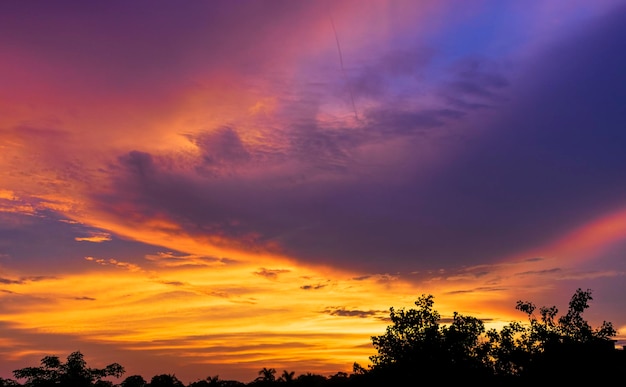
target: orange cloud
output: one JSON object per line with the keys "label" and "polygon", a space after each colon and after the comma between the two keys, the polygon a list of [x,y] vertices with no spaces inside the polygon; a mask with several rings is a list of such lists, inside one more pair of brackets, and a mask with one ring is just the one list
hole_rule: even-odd
{"label": "orange cloud", "polygon": [[[101,270],[33,281],[11,281],[2,286],[11,293],[0,294],[6,307],[0,314],[1,319],[23,329],[58,335],[80,335],[83,340],[107,343],[128,349],[156,352],[180,351],[182,361],[197,363],[249,363],[250,371],[269,364],[304,368],[306,364],[319,362],[317,370],[333,369],[349,371],[353,361],[366,363],[372,349],[368,346],[370,335],[382,331],[386,324],[380,317],[388,307],[389,300],[405,294],[406,288],[398,284],[381,284],[374,278],[355,281],[338,273],[322,272],[295,266],[286,266],[266,272],[281,272],[270,281],[256,275],[257,267],[240,264],[204,267],[173,267],[149,272],[116,260],[87,257],[87,261],[104,265]],[[312,280],[326,281],[328,285],[313,292],[301,289]],[[128,270],[111,272],[112,267],[120,267]],[[373,308],[380,312],[369,313]]]}
{"label": "orange cloud", "polygon": [[89,242],[98,243],[109,241],[112,241],[111,236],[109,233],[99,232],[95,232],[90,235],[85,237],[75,237],[74,239],[77,241],[85,241]]}

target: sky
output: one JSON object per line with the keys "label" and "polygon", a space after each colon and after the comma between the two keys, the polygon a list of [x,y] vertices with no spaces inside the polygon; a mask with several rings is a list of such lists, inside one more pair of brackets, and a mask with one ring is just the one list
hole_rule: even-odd
{"label": "sky", "polygon": [[0,359],[0,377],[10,378],[14,369],[36,365],[45,354],[63,357],[79,349],[93,368],[116,362],[126,367],[126,376],[172,373],[186,383],[213,375],[248,382],[264,367],[326,375],[351,370],[354,361],[364,366],[375,352],[370,337],[384,332],[390,307],[409,307],[422,294],[433,294],[436,308],[446,319],[455,311],[480,318],[493,328],[526,317],[514,308],[518,299],[565,310],[576,289],[592,289],[593,301],[584,316],[595,326],[610,320],[618,331],[618,346],[626,344],[626,28],[626,7],[622,1],[480,1],[309,1],[113,1],[0,1]]}

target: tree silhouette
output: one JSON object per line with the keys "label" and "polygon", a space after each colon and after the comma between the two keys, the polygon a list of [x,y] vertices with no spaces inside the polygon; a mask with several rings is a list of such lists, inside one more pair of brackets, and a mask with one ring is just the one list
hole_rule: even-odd
{"label": "tree silhouette", "polygon": [[375,371],[393,375],[398,379],[404,380],[414,378],[416,374],[428,372],[437,374],[454,375],[473,373],[484,373],[486,369],[483,359],[489,349],[480,343],[480,338],[485,330],[483,322],[477,318],[461,315],[455,312],[451,326],[440,326],[440,315],[433,307],[434,301],[432,295],[422,295],[415,303],[418,309],[400,310],[390,309],[390,317],[392,324],[388,326],[384,335],[372,337],[372,341],[379,354],[370,357]]}
{"label": "tree silhouette", "polygon": [[108,365],[102,369],[88,368],[81,352],[77,351],[69,354],[65,363],[61,362],[57,356],[46,356],[42,358],[40,367],[27,367],[13,371],[14,376],[18,379],[26,379],[25,385],[30,387],[65,386],[81,387],[86,386],[91,386],[94,382],[99,381],[103,378],[110,376],[118,378],[124,373],[124,369],[121,365],[114,363]]}
{"label": "tree silhouette", "polygon": [[604,321],[600,327],[594,330],[583,317],[583,312],[589,307],[589,303],[592,299],[591,290],[582,291],[579,287],[571,298],[568,310],[566,314],[556,319],[558,310],[555,306],[540,308],[540,317],[539,321],[534,314],[536,307],[533,303],[518,301],[516,308],[527,314],[530,323],[527,329],[523,330],[518,344],[521,348],[525,349],[528,355],[526,361],[523,365],[523,374],[530,378],[540,378],[546,382],[562,382],[566,381],[580,383],[591,377],[597,383],[604,380],[610,380],[615,369],[624,369],[624,359],[619,359],[614,350],[614,342],[610,339],[617,334],[611,323]]}
{"label": "tree silhouette", "polygon": [[108,380],[99,380],[94,383],[93,384],[94,387],[114,387],[113,382],[112,382]]}
{"label": "tree silhouette", "polygon": [[161,374],[153,376],[150,383],[150,387],[184,387],[183,383],[174,375],[170,374]]}
{"label": "tree silhouette", "polygon": [[279,380],[280,381],[288,383],[292,383],[294,380],[295,371],[288,372],[287,370],[283,370],[283,372]]}
{"label": "tree silhouette", "polygon": [[19,386],[19,384],[17,382],[17,381],[10,379],[5,379],[0,377],[0,387],[8,387]]}
{"label": "tree silhouette", "polygon": [[305,387],[313,387],[324,386],[328,380],[323,376],[308,372],[298,376],[296,380],[297,385]]}
{"label": "tree silhouette", "polygon": [[354,376],[367,374],[370,380],[378,378],[377,383],[403,385],[418,379],[420,375],[429,374],[442,378],[450,383],[471,380],[509,382],[523,380],[539,380],[545,382],[582,381],[580,371],[586,377],[596,380],[610,380],[611,370],[626,369],[626,362],[617,352],[611,339],[616,333],[611,323],[605,322],[595,330],[582,316],[592,299],[590,290],[584,291],[578,289],[571,298],[567,313],[557,319],[558,310],[555,306],[539,308],[540,319],[535,316],[536,306],[531,302],[518,300],[516,308],[528,315],[528,324],[513,322],[505,326],[499,331],[493,329],[486,332],[482,321],[474,317],[461,315],[455,312],[450,326],[440,324],[440,315],[433,307],[433,295],[422,295],[415,303],[418,309],[400,310],[390,309],[391,324],[383,335],[371,337],[378,354],[370,357],[373,364],[369,372],[355,363]]}
{"label": "tree silhouette", "polygon": [[[376,386],[413,386],[425,380],[437,380],[443,386],[479,383],[484,386],[559,385],[606,385],[624,382],[620,379],[626,372],[626,351],[616,350],[612,339],[617,333],[610,322],[605,321],[596,329],[582,317],[592,298],[590,290],[577,289],[571,299],[566,313],[559,317],[556,306],[538,308],[530,301],[518,301],[515,308],[527,315],[527,323],[515,321],[500,328],[486,331],[482,320],[455,312],[447,325],[441,323],[441,316],[434,308],[433,295],[421,295],[415,303],[416,308],[398,310],[390,308],[390,324],[382,335],[370,338],[377,353],[370,357],[372,363],[367,369],[354,362],[352,373],[338,372],[328,377],[307,373],[294,377],[295,373],[284,370],[278,379],[274,368],[263,368],[248,386],[292,385],[301,387]],[[16,379],[24,379],[26,387],[113,387],[113,382],[103,379],[110,376],[120,378],[125,369],[116,362],[101,369],[89,368],[80,352],[72,352],[64,363],[56,356],[44,356],[39,367],[28,367],[12,371]],[[149,384],[141,375],[131,375],[121,382],[120,387],[184,387],[183,383],[170,373],[153,376]],[[187,387],[242,387],[247,384],[232,380],[222,380],[216,375],[190,383]],[[21,385],[14,380],[0,379],[0,387]]]}
{"label": "tree silhouette", "polygon": [[419,364],[418,360],[432,356],[437,352],[440,339],[439,325],[440,315],[433,308],[433,295],[422,295],[415,303],[418,309],[402,310],[397,311],[391,306],[390,311],[390,317],[392,324],[387,327],[384,335],[371,337],[373,344],[378,354],[370,357],[375,369],[400,364],[412,363]]}
{"label": "tree silhouette", "polygon": [[259,375],[260,376],[255,379],[256,382],[267,383],[272,383],[277,379],[275,378],[276,370],[273,368],[268,368],[270,369],[263,367],[265,368],[261,369],[258,373]]}
{"label": "tree silhouette", "polygon": [[218,386],[222,386],[224,385],[226,381],[221,380],[218,375],[214,376],[209,376],[205,379],[190,383],[187,387],[207,387]]}
{"label": "tree silhouette", "polygon": [[147,385],[147,381],[140,375],[130,375],[132,376],[128,376],[124,381],[123,380],[120,386],[123,387],[146,387]]}

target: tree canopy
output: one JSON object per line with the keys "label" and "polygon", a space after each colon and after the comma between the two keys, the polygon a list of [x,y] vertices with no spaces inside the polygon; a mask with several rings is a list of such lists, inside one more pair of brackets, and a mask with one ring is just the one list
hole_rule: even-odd
{"label": "tree canopy", "polygon": [[372,362],[371,372],[389,378],[396,378],[396,382],[412,380],[426,373],[440,377],[451,382],[471,379],[501,381],[542,380],[561,381],[592,377],[596,380],[608,380],[617,369],[626,369],[626,359],[615,351],[613,337],[617,334],[611,323],[604,321],[601,326],[595,329],[583,318],[583,312],[587,309],[592,298],[590,290],[577,289],[570,301],[567,313],[557,318],[558,310],[555,306],[539,308],[539,319],[535,314],[536,306],[530,301],[518,301],[516,308],[527,315],[528,323],[511,322],[498,331],[494,329],[486,331],[483,322],[476,318],[455,313],[449,326],[440,324],[441,316],[433,307],[433,295],[422,295],[415,303],[417,309],[401,310],[390,309],[391,324],[383,335],[371,337],[377,353],[370,358]]}
{"label": "tree canopy", "polygon": [[[441,316],[434,307],[434,296],[422,294],[415,302],[415,308],[398,310],[390,308],[390,323],[383,334],[371,338],[376,353],[370,357],[371,364],[366,368],[354,362],[352,374],[338,372],[328,377],[309,373],[298,375],[285,369],[278,378],[276,369],[264,367],[258,373],[258,377],[247,384],[238,381],[221,379],[216,375],[190,383],[188,387],[218,386],[225,387],[288,385],[306,387],[339,386],[412,386],[426,378],[444,386],[475,382],[484,386],[517,385],[553,385],[589,383],[596,385],[620,381],[626,371],[626,351],[615,349],[613,338],[617,333],[609,321],[595,328],[583,318],[583,314],[592,299],[591,290],[577,289],[571,298],[566,313],[560,316],[556,306],[540,307],[529,301],[518,301],[515,308],[526,315],[527,322],[513,321],[499,329],[487,329],[481,319],[456,313],[444,324]],[[81,352],[72,352],[63,363],[57,356],[44,356],[39,367],[27,367],[13,371],[15,378],[25,380],[23,385],[14,380],[0,378],[0,387],[9,386],[46,387],[51,386],[74,387],[102,387],[115,385],[106,377],[121,378],[125,369],[115,362],[101,369],[88,367]],[[173,374],[154,375],[148,383],[141,375],[131,375],[120,383],[119,387],[184,387],[183,383]]]}
{"label": "tree canopy", "polygon": [[82,387],[86,387],[94,385],[106,377],[112,376],[118,378],[123,375],[125,371],[123,367],[117,363],[112,363],[101,369],[93,368],[88,368],[81,352],[77,351],[69,354],[65,362],[61,362],[58,356],[46,356],[42,358],[40,367],[28,367],[16,370],[13,373],[17,379],[25,379],[25,386],[32,387],[65,386]]}

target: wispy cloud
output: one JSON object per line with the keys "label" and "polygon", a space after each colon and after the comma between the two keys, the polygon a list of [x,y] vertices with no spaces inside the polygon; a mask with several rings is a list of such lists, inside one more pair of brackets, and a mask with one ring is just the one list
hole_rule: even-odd
{"label": "wispy cloud", "polygon": [[518,273],[515,275],[522,276],[526,276],[531,275],[535,276],[548,275],[553,275],[553,274],[562,272],[562,268],[551,268],[549,269],[533,271],[527,271]]}
{"label": "wispy cloud", "polygon": [[376,310],[366,310],[352,309],[348,309],[344,307],[329,307],[322,312],[333,316],[342,317],[354,317],[361,318],[374,317],[382,315],[388,314],[388,311]]}
{"label": "wispy cloud", "polygon": [[57,277],[51,276],[28,276],[24,277],[20,277],[15,279],[11,278],[4,278],[0,277],[0,284],[14,284],[21,285],[26,284],[32,282],[36,282],[54,279],[57,279]]}
{"label": "wispy cloud", "polygon": [[504,287],[476,287],[478,288],[470,289],[462,289],[446,292],[444,293],[447,294],[452,294],[450,295],[459,294],[463,294],[479,292],[479,293],[488,292],[503,292],[509,290],[508,288]]}
{"label": "wispy cloud", "polygon": [[119,261],[116,259],[111,258],[107,259],[100,258],[96,258],[89,256],[84,258],[86,261],[93,262],[103,266],[112,266],[124,269],[133,272],[142,272],[144,271],[139,265],[127,262]]}
{"label": "wispy cloud", "polygon": [[277,279],[279,275],[284,273],[288,273],[292,270],[284,269],[272,269],[260,268],[259,270],[254,272],[254,274],[269,279]]}
{"label": "wispy cloud", "polygon": [[96,301],[96,298],[84,296],[80,297],[76,297],[72,298],[75,300],[82,301]]}
{"label": "wispy cloud", "polygon": [[317,284],[315,285],[302,285],[300,288],[304,290],[319,290],[329,285],[325,284]]}
{"label": "wispy cloud", "polygon": [[169,251],[170,252],[158,252],[157,254],[147,255],[145,258],[149,261],[156,263],[160,266],[169,267],[194,266],[209,266],[231,264],[237,263],[236,261],[228,258],[218,258],[214,257],[197,255],[193,254],[177,253]]}
{"label": "wispy cloud", "polygon": [[83,241],[98,243],[104,242],[112,240],[111,235],[111,234],[104,232],[91,232],[90,235],[82,237],[75,237],[75,240],[80,242]]}

